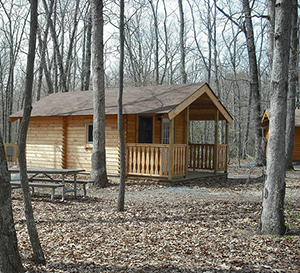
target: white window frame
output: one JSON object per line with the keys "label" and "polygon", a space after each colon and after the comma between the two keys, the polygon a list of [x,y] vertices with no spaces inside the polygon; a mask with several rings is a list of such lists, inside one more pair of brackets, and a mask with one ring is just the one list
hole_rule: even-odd
{"label": "white window frame", "polygon": [[162,121],[162,144],[169,144],[170,132],[170,120],[166,118],[163,118]]}

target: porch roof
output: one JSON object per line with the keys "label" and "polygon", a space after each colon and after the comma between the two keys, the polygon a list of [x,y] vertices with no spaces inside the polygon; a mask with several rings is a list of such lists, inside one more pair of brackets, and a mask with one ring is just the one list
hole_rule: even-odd
{"label": "porch roof", "polygon": [[[123,95],[123,114],[168,114],[169,118],[172,119],[190,105],[190,120],[215,120],[215,110],[219,109],[219,120],[227,120],[227,122],[232,123],[232,118],[228,112],[210,88],[206,83],[191,84],[139,87],[132,87],[124,88]],[[93,91],[77,91],[79,92],[55,93],[50,95],[33,104],[31,117],[64,116],[88,116],[93,115]],[[106,115],[117,115],[117,104],[118,88],[113,89],[108,89],[105,91],[106,109],[105,108]],[[12,122],[23,117],[23,111],[19,111],[9,116]]]}

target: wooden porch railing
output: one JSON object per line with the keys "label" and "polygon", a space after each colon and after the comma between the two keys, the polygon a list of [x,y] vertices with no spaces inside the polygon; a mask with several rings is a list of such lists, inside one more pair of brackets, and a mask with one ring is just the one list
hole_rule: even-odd
{"label": "wooden porch railing", "polygon": [[[168,177],[169,167],[169,145],[165,144],[146,144],[128,143],[126,146],[126,157],[127,175],[155,176],[164,177]],[[174,176],[185,175],[186,148],[186,144],[174,144],[173,149],[174,150],[173,155],[173,168]]]}
{"label": "wooden porch railing", "polygon": [[227,149],[228,145],[224,144],[220,145],[218,145],[218,170],[221,171],[227,171]]}
{"label": "wooden porch railing", "polygon": [[[213,170],[214,168],[214,144],[189,144],[189,157],[188,167],[194,169],[202,169]],[[218,171],[226,171],[227,165],[227,145],[218,145]]]}

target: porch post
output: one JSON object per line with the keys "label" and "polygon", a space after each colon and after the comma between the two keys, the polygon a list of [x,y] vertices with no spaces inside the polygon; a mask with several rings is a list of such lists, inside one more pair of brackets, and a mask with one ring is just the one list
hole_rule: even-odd
{"label": "porch post", "polygon": [[169,167],[168,180],[171,181],[173,177],[174,163],[174,129],[174,118],[171,120],[170,121],[169,144]]}
{"label": "porch post", "polygon": [[188,163],[189,147],[189,105],[186,109],[185,118],[185,142],[186,146],[185,163],[185,173],[184,177],[186,178],[188,175],[188,169],[189,161]]}
{"label": "porch post", "polygon": [[218,144],[219,128],[219,111],[220,110],[216,109],[215,116],[215,135],[214,152],[214,173],[217,173],[218,169]]}
{"label": "porch post", "polygon": [[229,141],[229,124],[226,120],[226,124],[225,139],[225,144],[227,145],[226,152],[226,156],[225,169],[226,171],[225,170],[226,174],[228,171],[228,155],[229,149],[228,145]]}

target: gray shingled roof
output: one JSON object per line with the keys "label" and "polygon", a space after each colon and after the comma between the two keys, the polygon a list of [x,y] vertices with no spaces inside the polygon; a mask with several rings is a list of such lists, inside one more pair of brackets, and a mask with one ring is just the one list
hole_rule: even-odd
{"label": "gray shingled roof", "polygon": [[[205,83],[199,83],[195,84],[174,85],[141,87],[132,87],[124,88],[123,97],[123,114],[138,114],[161,113],[168,113],[177,106],[186,100],[190,96],[198,90],[206,85]],[[33,107],[31,115],[32,117],[53,116],[70,116],[93,115],[93,95],[92,91],[77,91],[79,92],[55,93],[50,95],[33,104]],[[114,89],[107,89],[105,98],[106,102],[106,115],[112,115],[117,114],[117,102],[118,88]],[[12,121],[22,117],[23,111],[19,111],[11,115],[10,117]]]}

